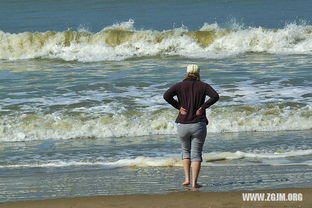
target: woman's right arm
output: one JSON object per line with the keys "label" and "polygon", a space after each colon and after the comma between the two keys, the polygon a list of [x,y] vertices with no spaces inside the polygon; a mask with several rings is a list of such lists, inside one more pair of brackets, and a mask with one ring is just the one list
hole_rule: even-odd
{"label": "woman's right arm", "polygon": [[206,109],[208,108],[219,100],[219,94],[208,84],[206,84],[205,89],[205,94],[210,97],[201,107],[202,109]]}

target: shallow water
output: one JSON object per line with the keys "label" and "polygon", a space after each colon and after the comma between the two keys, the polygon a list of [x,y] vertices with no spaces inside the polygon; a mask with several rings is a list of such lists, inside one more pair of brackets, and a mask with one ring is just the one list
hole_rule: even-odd
{"label": "shallow water", "polygon": [[[0,153],[7,158],[1,165],[0,186],[2,194],[2,201],[8,201],[101,195],[117,195],[147,193],[165,193],[185,190],[181,186],[183,175],[179,151],[180,144],[175,137],[163,136],[156,136],[152,137],[132,138],[124,138],[124,143],[116,142],[113,137],[109,140],[97,139],[86,139],[35,141],[22,143],[6,144]],[[296,150],[311,146],[310,131],[291,131],[293,132],[249,133],[211,133],[207,138],[204,149],[204,160],[199,181],[203,186],[200,191],[224,191],[268,189],[288,187],[309,187],[312,172],[311,165],[311,150],[301,151]]]}

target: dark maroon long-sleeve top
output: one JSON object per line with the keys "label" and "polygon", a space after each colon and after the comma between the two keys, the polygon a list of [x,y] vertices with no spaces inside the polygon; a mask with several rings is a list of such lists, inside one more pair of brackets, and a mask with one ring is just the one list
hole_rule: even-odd
{"label": "dark maroon long-sleeve top", "polygon": [[[187,110],[187,114],[183,116],[180,112],[176,119],[176,123],[180,123],[185,124],[191,123],[204,122],[208,125],[208,120],[206,116],[206,111],[200,116],[196,116],[196,112],[200,107],[206,109],[218,101],[219,97],[218,93],[208,84],[198,80],[188,78],[183,80],[183,81],[176,84],[171,87],[165,92],[163,96],[165,100],[175,108],[180,110],[181,106]],[[211,97],[205,102],[206,96]],[[173,98],[177,95],[178,101]]]}

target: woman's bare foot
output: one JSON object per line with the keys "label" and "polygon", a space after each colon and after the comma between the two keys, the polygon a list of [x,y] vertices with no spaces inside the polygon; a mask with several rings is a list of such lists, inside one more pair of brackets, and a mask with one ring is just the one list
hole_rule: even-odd
{"label": "woman's bare foot", "polygon": [[182,185],[185,186],[190,185],[190,182],[189,181],[185,181],[185,183],[184,181]]}
{"label": "woman's bare foot", "polygon": [[202,186],[196,183],[197,184],[192,185],[192,188],[195,189],[201,188]]}

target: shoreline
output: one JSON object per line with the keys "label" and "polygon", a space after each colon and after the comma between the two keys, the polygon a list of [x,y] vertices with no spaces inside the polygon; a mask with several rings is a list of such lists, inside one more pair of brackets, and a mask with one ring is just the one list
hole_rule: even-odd
{"label": "shoreline", "polygon": [[[65,208],[83,208],[112,207],[120,208],[123,207],[134,207],[138,208],[142,207],[191,207],[189,206],[198,207],[278,207],[310,207],[312,204],[312,187],[310,188],[288,188],[274,189],[250,191],[220,192],[211,192],[191,191],[172,192],[165,194],[137,194],[129,195],[97,196],[86,197],[68,198],[46,199],[42,200],[24,201],[0,203],[0,208],[11,208],[15,207],[24,208],[36,208],[43,207],[48,208],[52,207]],[[282,197],[279,201],[277,197],[271,199],[271,201],[243,201],[242,193],[264,193],[266,200],[271,195],[285,195],[287,200],[288,194],[294,196],[302,193],[302,201],[299,201],[300,197],[294,201],[284,201]]]}

